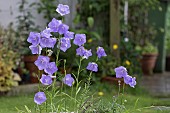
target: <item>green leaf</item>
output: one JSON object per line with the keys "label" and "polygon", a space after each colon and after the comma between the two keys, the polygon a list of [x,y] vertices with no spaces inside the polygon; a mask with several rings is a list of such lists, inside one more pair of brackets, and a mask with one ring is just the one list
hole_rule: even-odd
{"label": "green leaf", "polygon": [[94,18],[92,17],[88,17],[87,19],[88,25],[91,29],[92,28],[94,24]]}
{"label": "green leaf", "polygon": [[101,39],[100,35],[96,32],[90,32],[92,36],[93,37],[94,37],[99,40]]}

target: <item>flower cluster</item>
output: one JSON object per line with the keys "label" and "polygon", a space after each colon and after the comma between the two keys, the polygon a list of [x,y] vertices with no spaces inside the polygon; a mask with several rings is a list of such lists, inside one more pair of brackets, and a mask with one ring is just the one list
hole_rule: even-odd
{"label": "flower cluster", "polygon": [[116,68],[115,67],[116,77],[117,78],[124,78],[124,83],[129,85],[134,88],[134,87],[136,84],[136,78],[134,77],[129,76],[127,72],[127,69],[125,67],[121,66],[120,66]]}
{"label": "flower cluster", "polygon": [[[54,18],[49,23],[47,28],[39,33],[33,32],[30,33],[28,38],[27,41],[33,45],[29,46],[30,50],[31,48],[32,54],[37,54],[39,55],[37,60],[33,63],[38,67],[39,70],[43,70],[44,74],[41,75],[40,82],[44,85],[50,85],[53,83],[53,79],[51,79],[57,77],[52,75],[59,71],[58,70],[58,61],[54,62],[50,62],[50,60],[49,56],[47,56],[41,55],[43,48],[47,49],[51,49],[50,50],[52,54],[52,49],[56,47],[57,48],[62,51],[65,52],[71,47],[71,42],[73,38],[73,43],[79,47],[76,50],[76,55],[80,56],[82,60],[83,59],[88,59],[92,54],[91,49],[89,50],[85,49],[84,45],[86,42],[86,35],[84,34],[75,34],[74,36],[74,32],[69,31],[69,26],[63,23],[62,20],[58,20]],[[37,104],[41,104],[46,101],[46,96],[44,92],[39,91],[39,92],[35,94],[34,101]],[[63,16],[70,13],[69,6],[61,4],[59,4],[56,10],[61,16]],[[72,74],[66,74],[65,72],[65,75],[62,80],[62,82],[68,86],[72,86],[74,82],[74,78],[70,75]],[[86,68],[88,70],[92,72],[96,72],[98,71],[98,67],[97,63],[93,62],[90,62]],[[103,57],[103,56],[107,56],[103,48],[102,47],[98,47],[96,53],[98,58],[96,59]],[[56,33],[60,34],[59,35],[59,38],[55,37],[51,34]]]}

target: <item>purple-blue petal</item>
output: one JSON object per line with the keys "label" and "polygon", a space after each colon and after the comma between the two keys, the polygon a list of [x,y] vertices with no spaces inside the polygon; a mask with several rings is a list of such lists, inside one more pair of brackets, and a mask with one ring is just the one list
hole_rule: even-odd
{"label": "purple-blue petal", "polygon": [[55,63],[56,62],[51,62],[47,64],[47,66],[44,71],[49,74],[51,75],[55,73],[58,69]]}
{"label": "purple-blue petal", "polygon": [[75,38],[73,42],[74,44],[80,46],[84,44],[85,42],[86,44],[86,35],[84,34],[77,34],[76,33]]}
{"label": "purple-blue petal", "polygon": [[114,69],[116,74],[116,78],[120,78],[124,77],[128,75],[126,68],[122,66],[120,66]]}
{"label": "purple-blue petal", "polygon": [[48,25],[48,26],[51,30],[51,32],[58,32],[58,28],[61,23],[62,25],[62,21],[60,20],[56,20],[54,17],[52,20]]}
{"label": "purple-blue petal", "polygon": [[31,49],[32,54],[41,54],[42,48],[41,46],[37,45],[36,46],[32,45],[28,47]]}
{"label": "purple-blue petal", "polygon": [[70,39],[64,37],[60,39],[60,50],[62,50],[63,52],[67,52],[65,51],[71,47]]}
{"label": "purple-blue petal", "polygon": [[86,68],[86,69],[91,71],[96,72],[98,71],[98,65],[97,64],[93,62],[89,62],[87,67]]}
{"label": "purple-blue petal", "polygon": [[71,76],[71,74],[67,74],[62,80],[64,84],[65,84],[71,87],[73,84],[74,80]]}
{"label": "purple-blue petal", "polygon": [[33,63],[39,68],[37,69],[42,70],[46,68],[48,63],[49,63],[50,59],[48,56],[44,56],[40,55],[39,57],[38,55],[38,59]]}
{"label": "purple-blue petal", "polygon": [[56,10],[61,16],[63,16],[70,13],[70,10],[68,5],[59,4]]}
{"label": "purple-blue petal", "polygon": [[31,42],[33,46],[34,44],[35,46],[39,44],[40,40],[40,33],[30,32],[29,36],[27,40],[30,44]]}
{"label": "purple-blue petal", "polygon": [[45,93],[43,92],[37,92],[34,97],[34,102],[39,105],[40,105],[45,102],[47,98],[46,97]]}
{"label": "purple-blue petal", "polygon": [[42,74],[40,81],[43,85],[51,85],[52,83],[52,79],[50,75],[48,75]]}
{"label": "purple-blue petal", "polygon": [[102,56],[107,56],[104,49],[102,48],[104,47],[98,47],[97,49],[97,53],[96,51],[98,58],[104,57]]}
{"label": "purple-blue petal", "polygon": [[47,28],[41,32],[41,37],[46,38],[50,38],[51,35],[52,37],[51,33],[51,29],[49,28]]}
{"label": "purple-blue petal", "polygon": [[64,24],[60,24],[58,28],[58,32],[60,35],[64,34],[68,31],[69,27],[68,25]]}
{"label": "purple-blue petal", "polygon": [[67,31],[64,33],[64,37],[69,39],[73,39],[74,37],[74,32]]}

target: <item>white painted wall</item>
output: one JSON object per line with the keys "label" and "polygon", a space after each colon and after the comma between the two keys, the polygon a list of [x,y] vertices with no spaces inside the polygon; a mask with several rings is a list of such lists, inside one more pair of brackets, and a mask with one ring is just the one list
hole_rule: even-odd
{"label": "white painted wall", "polygon": [[[14,26],[15,27],[17,23],[16,22],[16,18],[19,14],[18,9],[18,4],[19,6],[18,2],[21,0],[0,0],[0,25],[1,25],[6,28],[9,24],[11,22],[13,22]],[[66,4],[70,6],[71,14],[67,15],[65,19],[67,24],[71,27],[73,27],[73,25],[72,21],[74,17],[75,13],[76,14],[75,10],[75,6],[77,2],[77,0],[60,0],[60,3]],[[39,25],[42,29],[46,27],[45,23],[46,25],[47,20],[44,19],[42,14],[38,14],[36,8],[31,8],[28,10],[30,10],[35,18],[35,20],[34,20],[36,25]],[[29,3],[35,2],[39,2],[39,0],[28,0]],[[56,6],[57,8],[57,3]],[[49,1],[50,3],[50,0]]]}

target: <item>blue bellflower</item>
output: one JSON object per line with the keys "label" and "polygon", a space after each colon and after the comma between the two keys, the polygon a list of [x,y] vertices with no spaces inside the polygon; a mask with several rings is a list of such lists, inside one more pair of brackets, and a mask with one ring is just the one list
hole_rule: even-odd
{"label": "blue bellflower", "polygon": [[64,84],[65,84],[71,87],[74,81],[74,80],[71,76],[71,74],[67,74],[62,80]]}
{"label": "blue bellflower", "polygon": [[116,78],[120,78],[124,77],[128,75],[126,68],[122,66],[120,66],[114,69],[116,73]]}
{"label": "blue bellflower", "polygon": [[37,92],[34,97],[34,102],[39,105],[40,105],[45,102],[47,98],[46,97],[45,93],[43,92]]}
{"label": "blue bellflower", "polygon": [[54,47],[56,43],[56,38],[41,38],[40,43],[41,47],[43,48],[47,47],[51,48],[55,48]]}
{"label": "blue bellflower", "polygon": [[80,46],[84,44],[85,42],[86,44],[86,35],[84,34],[77,34],[76,33],[75,38],[73,42],[74,44]]}
{"label": "blue bellflower", "polygon": [[46,38],[50,38],[51,35],[52,37],[51,33],[51,29],[49,28],[47,28],[41,32],[41,37]]}
{"label": "blue bellflower", "polygon": [[65,38],[72,39],[74,38],[74,32],[66,31],[64,35]]}
{"label": "blue bellflower", "polygon": [[102,48],[104,47],[98,47],[97,49],[97,53],[96,51],[98,58],[104,57],[102,56],[107,56],[104,49]]}
{"label": "blue bellflower", "polygon": [[52,79],[50,75],[48,75],[42,74],[40,81],[43,85],[51,85],[52,83]]}
{"label": "blue bellflower", "polygon": [[28,47],[31,49],[32,54],[41,54],[42,48],[41,46],[37,45],[36,46],[32,45]]}
{"label": "blue bellflower", "polygon": [[52,20],[48,25],[48,26],[51,30],[51,32],[58,32],[58,28],[61,23],[62,25],[62,21],[60,20],[56,20],[54,17]]}
{"label": "blue bellflower", "polygon": [[59,4],[56,10],[61,16],[63,16],[70,13],[70,10],[68,5]]}
{"label": "blue bellflower", "polygon": [[42,55],[38,56],[38,59],[33,63],[39,68],[37,69],[42,70],[46,68],[48,63],[49,63],[50,58],[47,56],[40,56]]}
{"label": "blue bellflower", "polygon": [[48,63],[46,68],[44,70],[45,72],[51,75],[55,73],[58,69],[55,63],[56,62],[52,62]]}
{"label": "blue bellflower", "polygon": [[68,25],[64,24],[60,24],[58,28],[58,32],[60,35],[64,34],[68,31],[69,27]]}
{"label": "blue bellflower", "polygon": [[60,50],[63,50],[61,51],[66,52],[67,49],[71,47],[70,39],[64,37],[60,39]]}
{"label": "blue bellflower", "polygon": [[29,36],[27,40],[29,43],[33,43],[31,44],[35,46],[39,44],[40,40],[40,33],[30,32]]}
{"label": "blue bellflower", "polygon": [[83,57],[83,56],[85,52],[85,48],[82,46],[80,46],[80,47],[76,49],[76,55],[78,55],[82,57]]}
{"label": "blue bellflower", "polygon": [[91,71],[96,72],[98,71],[98,65],[97,64],[93,62],[89,62],[87,67],[86,68],[86,69]]}
{"label": "blue bellflower", "polygon": [[83,58],[88,59],[88,57],[92,56],[92,54],[91,49],[89,50],[85,50],[83,56]]}

